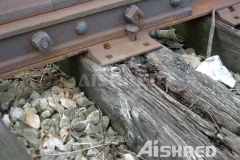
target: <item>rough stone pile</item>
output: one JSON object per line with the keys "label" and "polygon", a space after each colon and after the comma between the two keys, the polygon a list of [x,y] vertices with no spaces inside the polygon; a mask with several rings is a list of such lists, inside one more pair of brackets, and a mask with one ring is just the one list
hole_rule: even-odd
{"label": "rough stone pile", "polygon": [[108,116],[103,116],[100,110],[89,100],[85,96],[76,85],[76,81],[73,77],[68,79],[63,77],[61,77],[58,85],[53,86],[49,89],[39,92],[32,89],[32,87],[20,79],[10,80],[0,80],[0,92],[1,114],[2,119],[5,124],[16,136],[20,140],[27,150],[35,159],[46,160],[88,160],[92,159],[99,160],[121,160],[132,160],[136,159],[126,146],[124,138],[114,131],[110,125],[110,120]]}

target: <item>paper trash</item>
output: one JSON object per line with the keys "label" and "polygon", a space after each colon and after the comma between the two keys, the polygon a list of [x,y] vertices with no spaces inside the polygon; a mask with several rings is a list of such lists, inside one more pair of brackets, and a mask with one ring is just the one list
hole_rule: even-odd
{"label": "paper trash", "polygon": [[209,76],[214,80],[221,82],[227,85],[232,88],[234,87],[236,82],[232,75],[228,70],[223,64],[220,59],[218,55],[214,56],[213,56],[205,60],[196,70],[205,74]]}

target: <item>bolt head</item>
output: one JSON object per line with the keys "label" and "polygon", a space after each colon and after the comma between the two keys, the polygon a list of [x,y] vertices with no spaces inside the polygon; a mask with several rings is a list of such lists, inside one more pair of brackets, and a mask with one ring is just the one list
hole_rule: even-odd
{"label": "bolt head", "polygon": [[80,21],[76,24],[75,28],[75,32],[79,35],[85,34],[87,32],[88,28],[88,24],[84,21]]}
{"label": "bolt head", "polygon": [[182,0],[170,0],[170,5],[173,7],[177,7],[181,4]]}
{"label": "bolt head", "polygon": [[139,24],[143,18],[144,16],[143,12],[135,5],[132,5],[126,9],[124,13],[124,18],[129,22],[135,24]]}
{"label": "bolt head", "polygon": [[126,29],[127,31],[135,33],[139,31],[139,27],[135,25],[131,24],[127,24],[129,25],[126,25]]}
{"label": "bolt head", "polygon": [[37,49],[38,51],[43,52],[48,51],[46,50],[50,49],[53,44],[52,40],[51,39],[47,33],[42,31],[35,33],[32,37],[31,42],[33,47]]}
{"label": "bolt head", "polygon": [[43,41],[42,43],[42,47],[45,49],[46,49],[50,46],[49,45],[48,41]]}

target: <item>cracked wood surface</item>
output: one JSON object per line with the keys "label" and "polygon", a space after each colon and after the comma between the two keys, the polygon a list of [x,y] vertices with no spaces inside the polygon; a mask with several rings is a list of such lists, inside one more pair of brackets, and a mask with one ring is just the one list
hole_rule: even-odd
{"label": "cracked wood surface", "polygon": [[[206,120],[202,118],[185,106],[181,104],[172,97],[167,94],[155,85],[149,86],[144,85],[141,81],[131,74],[128,68],[124,65],[120,65],[121,74],[113,74],[108,71],[109,67],[101,67],[88,58],[83,56],[79,56],[70,59],[70,66],[73,73],[81,83],[79,83],[80,87],[87,95],[91,99],[109,116],[116,130],[127,138],[129,147],[137,152],[141,149],[147,140],[159,140],[158,146],[206,146],[213,145],[208,137],[215,137],[218,132],[214,123]],[[238,125],[238,117],[234,114],[239,112],[237,105],[239,100],[233,95],[221,84],[215,83],[209,78],[203,77],[191,68],[188,72],[189,67],[182,60],[178,61],[179,57],[165,47],[161,49],[148,54],[147,57],[151,63],[169,71],[170,77],[168,82],[174,85],[196,83],[196,87],[192,88],[195,91],[191,91],[192,84],[188,86],[188,91],[192,94],[198,94],[191,98],[191,102],[202,96],[203,100],[199,100],[203,106],[211,112],[218,122],[222,119],[229,124],[233,123]],[[232,155],[229,151],[217,149],[217,156],[212,158],[204,158],[207,159],[213,159],[220,160],[226,159],[230,160],[240,158],[236,155]],[[208,92],[208,97],[203,96],[203,91]],[[180,73],[175,73],[180,70],[183,78],[179,78]],[[234,125],[231,130],[238,131]],[[172,60],[177,60],[175,66]],[[230,100],[224,101],[222,98],[227,98]],[[192,74],[192,80],[188,79]],[[232,127],[226,126],[227,130]],[[183,75],[187,73],[186,79]],[[216,117],[222,118],[218,121]],[[150,159],[160,159],[158,158],[147,158]],[[171,160],[176,158],[167,158]],[[177,158],[181,160],[186,158]],[[226,95],[222,93],[226,91]],[[158,64],[154,62],[159,61]],[[196,88],[200,85],[199,89]],[[212,105],[211,103],[216,100]],[[225,106],[227,111],[224,110]]]}

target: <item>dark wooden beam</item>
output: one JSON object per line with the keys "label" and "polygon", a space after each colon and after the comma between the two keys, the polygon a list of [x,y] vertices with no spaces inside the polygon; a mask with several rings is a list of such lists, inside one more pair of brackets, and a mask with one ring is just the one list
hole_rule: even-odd
{"label": "dark wooden beam", "polygon": [[[240,59],[240,30],[234,28],[218,20],[216,20],[216,28],[213,41],[212,51],[212,55],[219,55],[221,59],[228,69],[229,69],[235,72],[240,72],[240,67],[239,63]],[[206,16],[208,17],[204,17],[186,22],[175,26],[174,27],[186,40],[186,46],[194,48],[197,52],[197,54],[204,55],[206,55],[207,51],[208,40],[211,23],[211,16]]]}
{"label": "dark wooden beam", "polygon": [[[71,70],[78,80],[81,89],[86,93],[88,97],[98,105],[106,115],[110,117],[114,127],[117,131],[127,139],[130,148],[137,152],[141,149],[147,140],[159,140],[158,146],[204,146],[213,145],[210,139],[216,137],[218,131],[216,126],[211,120],[201,117],[186,106],[184,106],[155,85],[149,86],[144,85],[141,80],[132,75],[128,68],[124,65],[117,66],[123,71],[118,75],[113,75],[107,71],[108,68],[100,66],[88,58],[83,56],[79,56],[70,59]],[[209,78],[204,77],[200,80],[197,79],[202,75],[197,76],[197,72],[192,68],[191,68],[184,62],[180,60],[178,64],[176,60],[180,58],[170,50],[164,47],[161,49],[153,52],[147,55],[148,60],[157,67],[160,63],[166,68],[162,67],[165,72],[168,68],[170,73],[169,83],[176,84],[174,81],[179,82],[185,81],[185,85],[192,83],[196,83],[200,85],[200,89],[204,87],[205,83],[209,83],[209,87],[212,91],[200,91],[192,92],[197,98],[196,94],[200,93],[203,94],[207,92],[213,100],[205,99],[198,101],[206,104],[210,103],[210,105],[205,107],[212,107],[211,104],[218,95],[213,93],[215,92],[220,92],[223,96],[227,96],[221,92],[226,91],[228,90],[218,91],[223,89],[222,84],[217,83]],[[217,149],[217,154],[213,159],[219,160],[240,158],[235,155],[231,155],[229,151]],[[215,106],[209,110],[213,114],[212,110],[221,113],[222,113],[221,107],[223,102],[217,101],[220,105],[220,109]],[[173,75],[175,74],[182,74],[182,77],[193,78],[188,80]],[[196,89],[190,85],[189,86],[190,91]],[[240,114],[234,112],[228,111],[232,114]],[[173,160],[175,158],[168,158],[169,160]],[[240,106],[240,101],[236,102]],[[195,97],[190,100],[196,100]],[[147,158],[151,160],[156,158]],[[173,70],[174,67],[179,69]],[[185,158],[177,158],[180,160]]]}
{"label": "dark wooden beam", "polygon": [[5,125],[2,121],[1,119],[0,121],[0,159],[3,160],[32,160],[31,156],[28,154],[26,150],[20,142],[20,141],[16,139],[16,138]]}

